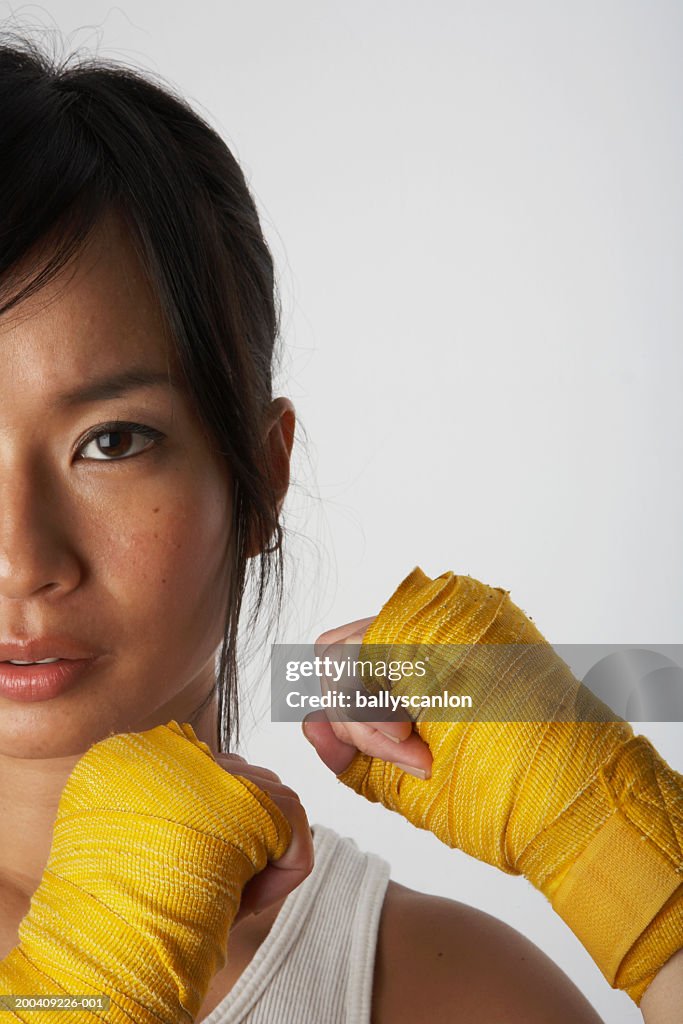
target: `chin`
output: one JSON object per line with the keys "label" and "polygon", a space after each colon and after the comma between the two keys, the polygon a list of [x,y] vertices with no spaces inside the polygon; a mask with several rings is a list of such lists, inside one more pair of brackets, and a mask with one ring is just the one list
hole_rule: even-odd
{"label": "chin", "polygon": [[48,705],[56,703],[45,701],[28,711],[0,709],[0,757],[27,760],[38,760],[66,758],[78,759],[95,743],[116,733],[134,730],[123,727],[117,722],[108,722],[97,715],[90,721],[83,717],[76,719],[74,714],[52,713]]}

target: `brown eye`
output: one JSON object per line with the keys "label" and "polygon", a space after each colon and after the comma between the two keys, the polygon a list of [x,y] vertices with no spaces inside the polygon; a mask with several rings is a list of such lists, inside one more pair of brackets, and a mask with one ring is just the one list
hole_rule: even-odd
{"label": "brown eye", "polygon": [[129,454],[131,439],[134,435],[129,431],[117,431],[111,433],[101,434],[95,439],[95,443],[98,447],[101,453],[110,456],[116,456],[120,457]]}
{"label": "brown eye", "polygon": [[[141,424],[113,423],[104,425],[88,437],[81,447],[79,453],[80,458],[98,461],[117,461],[137,455],[163,440],[164,435],[153,428],[147,427]],[[89,448],[91,454],[86,454]]]}

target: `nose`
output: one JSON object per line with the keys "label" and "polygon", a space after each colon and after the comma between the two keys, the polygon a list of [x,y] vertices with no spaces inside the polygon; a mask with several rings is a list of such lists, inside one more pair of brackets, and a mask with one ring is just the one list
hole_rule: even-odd
{"label": "nose", "polygon": [[68,536],[68,510],[63,507],[46,475],[38,471],[0,468],[0,599],[25,600],[36,596],[68,592],[78,586],[82,574],[79,560]]}

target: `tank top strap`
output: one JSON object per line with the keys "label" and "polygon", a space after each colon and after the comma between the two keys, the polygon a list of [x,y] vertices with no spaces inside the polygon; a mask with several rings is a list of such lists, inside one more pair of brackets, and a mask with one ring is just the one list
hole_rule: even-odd
{"label": "tank top strap", "polygon": [[354,840],[341,836],[330,828],[316,824],[312,826],[315,863],[310,875],[286,899],[266,938],[223,1001],[205,1019],[204,1024],[298,1024],[305,1021],[328,1024],[370,1024],[376,946],[380,916],[390,873],[389,864],[376,854],[360,851]]}

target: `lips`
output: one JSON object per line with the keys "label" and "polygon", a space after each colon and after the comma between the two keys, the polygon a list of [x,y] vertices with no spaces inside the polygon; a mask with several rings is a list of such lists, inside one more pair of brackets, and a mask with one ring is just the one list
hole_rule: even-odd
{"label": "lips", "polygon": [[0,661],[0,699],[22,704],[27,703],[48,702],[58,697],[75,686],[80,680],[90,677],[100,663],[98,657],[91,659],[68,660],[62,659],[50,664],[20,666]]}
{"label": "lips", "polygon": [[36,662],[56,658],[69,661],[87,660],[97,657],[100,652],[86,648],[83,644],[63,635],[52,634],[26,639],[7,640],[0,643],[0,662],[18,661],[29,662]]}

